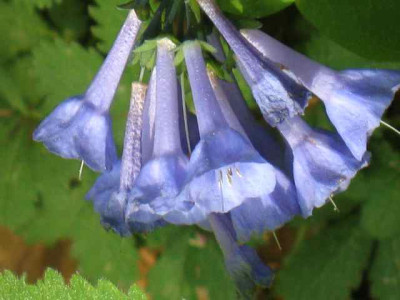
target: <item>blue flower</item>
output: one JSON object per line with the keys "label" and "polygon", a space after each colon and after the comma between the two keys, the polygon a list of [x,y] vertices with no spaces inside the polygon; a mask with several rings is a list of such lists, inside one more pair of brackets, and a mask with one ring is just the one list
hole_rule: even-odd
{"label": "blue flower", "polygon": [[[300,214],[300,208],[297,199],[296,191],[293,182],[273,163],[276,180],[276,184],[274,189],[271,193],[263,194],[248,199],[239,206],[234,208],[230,211],[232,222],[240,242],[246,242],[253,236],[260,236],[265,231],[270,230],[274,230],[293,218],[293,216]],[[254,142],[251,137],[255,137],[258,141],[261,136],[264,141],[273,143],[264,143],[265,148],[263,152],[276,159],[275,156],[270,154],[282,149],[275,144],[273,139],[264,131],[259,131],[256,136],[248,132],[258,128],[253,119],[248,116],[242,119],[243,123],[249,131],[245,130],[238,118],[242,115],[245,115],[248,110],[240,93],[240,90],[234,89],[235,85],[226,83],[224,87],[230,87],[230,92],[226,93],[228,89],[224,89],[222,85],[224,82],[218,79],[210,72],[209,77],[211,82],[220,107],[230,127],[238,132],[252,143]],[[235,113],[233,107],[243,109]],[[282,153],[278,154],[283,157]],[[270,162],[267,157],[263,156]],[[230,105],[233,101],[234,105]],[[280,158],[277,162],[281,162]]]}
{"label": "blue flower", "polygon": [[[132,83],[132,98],[127,120],[122,161],[117,161],[111,170],[103,173],[98,179],[87,195],[87,199],[93,200],[95,210],[100,214],[102,223],[106,228],[110,228],[123,236],[129,235],[132,232],[140,232],[149,231],[156,227],[162,225],[160,221],[150,222],[135,222],[128,225],[126,221],[125,212],[129,193],[141,169],[142,159],[142,149],[146,151],[146,146],[149,145],[146,139],[152,140],[150,131],[152,119],[151,103],[151,90],[148,97],[145,97],[147,87],[139,83]],[[149,122],[143,125],[143,121]]]}
{"label": "blue flower", "polygon": [[306,87],[323,101],[329,118],[352,153],[358,160],[362,160],[366,150],[367,140],[375,128],[380,125],[380,121],[385,110],[390,104],[396,91],[400,86],[400,72],[389,70],[348,70],[337,72],[315,62],[287,47],[261,31],[253,30],[246,30],[241,33],[265,56],[289,69],[293,72],[302,83]]}
{"label": "blue flower", "polygon": [[260,54],[257,49],[247,42],[228,20],[223,15],[213,0],[197,0],[200,6],[218,29],[226,40],[236,55],[238,65],[244,77],[249,85],[265,119],[271,126],[275,126],[287,118],[303,112],[309,98],[310,94],[297,80],[295,76],[286,70],[282,70],[274,63]]}
{"label": "blue flower", "polygon": [[319,207],[325,204],[327,200],[333,194],[342,191],[349,183],[359,170],[367,165],[369,160],[369,153],[366,153],[361,161],[357,160],[348,149],[346,145],[338,135],[327,131],[319,130],[314,130],[307,125],[300,117],[297,116],[287,120],[278,126],[278,128],[290,147],[292,154],[292,159],[291,163],[294,181],[296,187],[298,200],[303,216],[307,217],[311,214],[314,207]]}
{"label": "blue flower", "polygon": [[156,75],[156,99],[154,125],[154,133],[153,144],[151,148],[152,153],[148,160],[143,162],[143,166],[130,192],[126,212],[126,218],[129,223],[136,222],[148,223],[151,222],[161,221],[163,213],[168,211],[174,201],[174,197],[179,193],[186,177],[186,172],[188,159],[183,152],[181,143],[179,102],[173,50],[175,46],[170,40],[166,39],[158,40],[156,66],[157,70]]}
{"label": "blue flower", "polygon": [[[197,42],[187,42],[183,47],[184,54],[193,96],[201,139],[192,153],[188,167],[186,181],[182,191],[178,196],[175,202],[182,207],[187,207],[196,211],[203,211],[206,215],[212,212],[227,212],[247,199],[270,193],[275,188],[275,175],[272,166],[261,157],[248,140],[238,132],[230,128],[226,119],[229,115],[226,110],[221,111],[208,77],[200,46]],[[179,222],[179,220],[167,220],[173,222]]]}
{"label": "blue flower", "polygon": [[209,217],[209,222],[221,249],[223,253],[226,267],[230,275],[234,281],[239,292],[244,299],[252,299],[255,287],[258,286],[266,287],[270,286],[274,276],[272,270],[264,264],[258,256],[255,250],[245,245],[238,245],[237,242],[236,234],[229,216],[229,214],[211,214]]}
{"label": "blue flower", "polygon": [[84,95],[73,97],[64,101],[44,120],[35,131],[33,136],[34,140],[42,142],[52,152],[63,157],[83,160],[89,167],[96,171],[110,170],[117,159],[116,151],[112,135],[111,122],[109,115],[109,109],[127,61],[134,45],[135,39],[141,24],[133,10],[129,14],[113,46],[99,71]]}

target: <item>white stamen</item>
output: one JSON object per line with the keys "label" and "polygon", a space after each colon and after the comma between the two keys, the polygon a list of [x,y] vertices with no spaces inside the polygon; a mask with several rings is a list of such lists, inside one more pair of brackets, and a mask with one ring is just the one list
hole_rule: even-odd
{"label": "white stamen", "polygon": [[229,172],[229,169],[226,175],[228,180],[229,185],[232,186],[232,176]]}
{"label": "white stamen", "polygon": [[184,75],[182,72],[180,79],[181,88],[182,102],[183,116],[184,120],[184,124],[186,139],[189,156],[191,155],[191,148],[189,135],[189,131],[187,118],[187,114],[185,98],[184,79]]}
{"label": "white stamen", "polygon": [[340,212],[337,206],[332,197],[333,196],[329,196],[329,199],[332,204],[334,208],[335,213],[336,212]]}
{"label": "white stamen", "polygon": [[241,178],[244,176],[241,174],[239,169],[237,168],[235,168],[235,171],[237,175]]}
{"label": "white stamen", "polygon": [[221,198],[222,202],[221,204],[223,213],[225,211],[224,206],[224,202],[223,191],[222,187],[223,181],[223,174],[221,170],[219,170],[219,180],[218,178],[219,187],[221,194]]}
{"label": "white stamen", "polygon": [[80,182],[82,178],[82,174],[84,165],[84,161],[82,159],[79,171],[79,173],[78,178]]}
{"label": "white stamen", "polygon": [[387,123],[381,120],[380,123],[393,131],[399,135],[400,135],[400,131],[394,127]]}
{"label": "white stamen", "polygon": [[278,247],[281,252],[282,250],[282,248],[279,241],[277,236],[275,232],[276,231],[272,231],[273,236]]}

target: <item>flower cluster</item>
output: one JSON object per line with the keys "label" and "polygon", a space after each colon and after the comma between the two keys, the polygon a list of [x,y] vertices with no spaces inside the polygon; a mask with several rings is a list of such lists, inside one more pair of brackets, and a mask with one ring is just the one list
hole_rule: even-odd
{"label": "flower cluster", "polygon": [[[36,129],[33,139],[43,142],[49,150],[65,158],[79,159],[94,170],[102,173],[87,195],[100,215],[102,224],[123,236],[138,232],[146,232],[169,223],[181,225],[196,224],[214,233],[224,254],[226,266],[243,297],[250,298],[255,285],[269,286],[274,274],[261,261],[253,249],[243,244],[252,237],[278,228],[297,215],[309,217],[314,208],[323,206],[334,194],[344,191],[358,171],[368,165],[370,156],[366,149],[367,140],[379,123],[383,113],[390,103],[400,81],[400,72],[381,70],[351,70],[336,72],[309,59],[281,44],[264,33],[254,30],[237,31],[212,0],[198,0],[199,5],[214,24],[235,54],[237,65],[249,86],[266,122],[280,134],[280,138],[273,137],[251,114],[232,75],[232,81],[222,80],[211,70],[207,68],[200,42],[192,40],[184,42],[179,48],[183,55],[196,115],[188,114],[178,82],[174,61],[176,46],[169,38],[157,39],[156,62],[148,85],[136,82],[132,84],[132,96],[127,120],[122,157],[118,158],[112,134],[109,108],[141,25],[133,9],[129,14],[106,60],[85,94],[65,100]],[[336,132],[311,128],[301,117],[312,93],[324,102],[329,119],[336,128]],[[215,33],[207,39],[217,50],[214,57],[223,63],[225,58],[218,38]]]}

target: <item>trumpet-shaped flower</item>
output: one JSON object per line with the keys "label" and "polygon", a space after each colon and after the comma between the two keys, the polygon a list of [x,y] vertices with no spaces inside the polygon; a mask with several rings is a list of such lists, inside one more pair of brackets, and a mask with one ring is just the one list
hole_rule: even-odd
{"label": "trumpet-shaped flower", "polygon": [[[127,235],[131,232],[139,232],[148,231],[162,224],[159,221],[155,222],[142,223],[140,222],[127,224],[125,218],[125,213],[128,195],[141,169],[142,159],[142,145],[146,145],[151,144],[146,139],[152,140],[151,134],[146,134],[152,130],[149,131],[152,118],[151,105],[151,94],[146,99],[146,106],[144,103],[147,87],[139,83],[132,83],[132,95],[130,108],[127,120],[122,160],[115,163],[111,171],[107,171],[101,175],[87,195],[87,198],[93,201],[95,209],[101,216],[101,221],[104,226],[112,229],[122,235]],[[144,126],[143,121],[149,122]]]}
{"label": "trumpet-shaped flower", "polygon": [[177,198],[178,205],[189,207],[208,213],[215,212],[227,212],[247,199],[269,193],[275,188],[275,178],[272,166],[263,159],[253,147],[249,141],[238,132],[230,128],[226,119],[219,106],[208,77],[200,46],[197,42],[187,42],[183,47],[185,59],[190,81],[197,116],[200,135],[200,140],[193,152],[190,159],[186,181],[182,191]]}
{"label": "trumpet-shaped flower", "polygon": [[332,194],[342,191],[349,183],[359,170],[367,165],[369,160],[369,153],[366,153],[361,161],[355,159],[339,135],[327,131],[319,130],[314,130],[307,125],[300,117],[297,116],[287,120],[278,126],[281,133],[286,140],[292,152],[292,160],[293,176],[297,192],[298,201],[304,218],[311,215],[313,208],[322,206]]}
{"label": "trumpet-shaped flower", "polygon": [[[237,234],[239,242],[246,242],[253,236],[260,236],[265,230],[274,230],[293,218],[293,216],[300,214],[300,210],[294,185],[290,179],[278,168],[274,166],[274,171],[276,179],[276,184],[274,190],[270,193],[265,194],[258,197],[250,198],[243,202],[240,206],[233,208],[230,212],[233,226]],[[213,74],[209,74],[210,80],[220,107],[230,127],[238,132],[250,142],[253,142],[238,120],[237,116],[240,112],[236,114],[230,104],[224,89],[220,85],[221,81],[216,78]],[[266,144],[265,154],[270,150],[274,151],[275,143]],[[235,96],[233,92],[230,96]],[[268,134],[264,133],[267,138]]]}
{"label": "trumpet-shaped flower", "polygon": [[124,69],[132,49],[141,23],[132,9],[129,14],[113,46],[103,64],[85,94],[67,99],[56,108],[39,126],[34,133],[34,140],[43,142],[50,151],[63,157],[83,160],[89,167],[96,171],[110,170],[117,159],[116,151],[112,135],[111,122],[109,115],[109,109]]}
{"label": "trumpet-shaped flower", "polygon": [[254,294],[254,290],[256,286],[268,287],[271,283],[274,276],[272,270],[264,264],[258,256],[255,250],[245,245],[238,245],[236,234],[231,221],[229,214],[211,214],[209,217],[209,222],[221,249],[223,253],[227,270],[234,281],[239,292],[244,299],[251,299]]}
{"label": "trumpet-shaped flower", "polygon": [[246,30],[241,32],[252,45],[258,49],[265,56],[291,70],[302,83],[306,87],[323,101],[329,118],[352,153],[358,160],[362,160],[366,151],[367,140],[375,128],[380,125],[380,121],[385,110],[390,104],[396,91],[400,86],[400,72],[389,70],[348,70],[337,72],[309,59],[286,46],[264,33],[256,30]]}
{"label": "trumpet-shaped flower", "polygon": [[236,55],[238,65],[244,77],[249,85],[265,119],[271,126],[275,126],[287,118],[302,113],[307,103],[310,94],[297,80],[290,72],[281,69],[271,61],[260,54],[257,49],[241,36],[240,32],[236,30],[232,24],[223,15],[213,0],[197,0],[203,10],[215,25],[226,40]]}
{"label": "trumpet-shaped flower", "polygon": [[154,131],[154,137],[152,149],[152,154],[148,161],[144,163],[140,173],[130,193],[126,213],[126,218],[129,223],[134,222],[138,222],[147,223],[160,221],[164,207],[168,207],[175,197],[180,191],[186,176],[186,169],[188,160],[182,150],[180,134],[178,93],[175,69],[173,61],[174,59],[173,50],[175,46],[170,40],[166,39],[158,40],[156,68],[157,66],[156,81],[156,101]]}

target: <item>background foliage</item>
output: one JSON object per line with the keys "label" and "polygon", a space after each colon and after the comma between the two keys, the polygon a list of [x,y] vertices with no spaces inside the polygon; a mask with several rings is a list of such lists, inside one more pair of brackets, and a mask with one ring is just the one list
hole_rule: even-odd
{"label": "background foliage", "polygon": [[[135,288],[127,290],[135,282],[155,299],[236,299],[234,288],[224,268],[221,254],[212,236],[195,227],[167,227],[153,233],[123,239],[101,227],[98,217],[84,197],[96,176],[86,168],[81,182],[77,177],[80,162],[64,160],[47,152],[43,146],[32,141],[31,134],[38,122],[64,98],[83,92],[101,63],[126,15],[126,11],[116,10],[119,0],[0,0],[0,225],[11,230],[30,244],[43,244],[50,247],[62,239],[72,241],[71,256],[78,261],[77,269],[83,277],[73,277],[69,287],[64,286],[58,274],[49,271],[44,281],[29,289],[7,271],[0,278],[0,299],[9,299],[12,292],[24,291],[33,295],[49,293],[91,293],[93,299],[105,292],[113,298],[141,297]],[[370,148],[373,155],[371,166],[359,174],[347,192],[335,198],[341,213],[335,213],[329,205],[315,212],[314,216],[308,220],[296,219],[277,232],[284,249],[279,252],[270,235],[252,242],[264,260],[277,270],[277,279],[271,291],[259,291],[259,298],[302,299],[366,299],[370,297],[381,299],[400,299],[400,176],[399,137],[381,127],[371,139]],[[259,18],[264,30],[310,57],[336,69],[370,67],[400,69],[400,2],[396,0],[358,0],[350,2],[343,0],[267,0],[218,0],[221,7],[235,18]],[[128,102],[130,82],[138,78],[138,71],[133,67],[128,69],[119,89],[113,109],[115,138],[120,146],[122,141]],[[327,122],[321,105],[317,101],[307,114],[310,122],[318,126],[326,126]],[[383,118],[400,128],[400,104],[398,98]],[[0,237],[0,270],[8,266],[2,257],[7,246]],[[101,280],[95,289],[86,280],[95,284]],[[28,270],[12,270],[21,273]]]}

